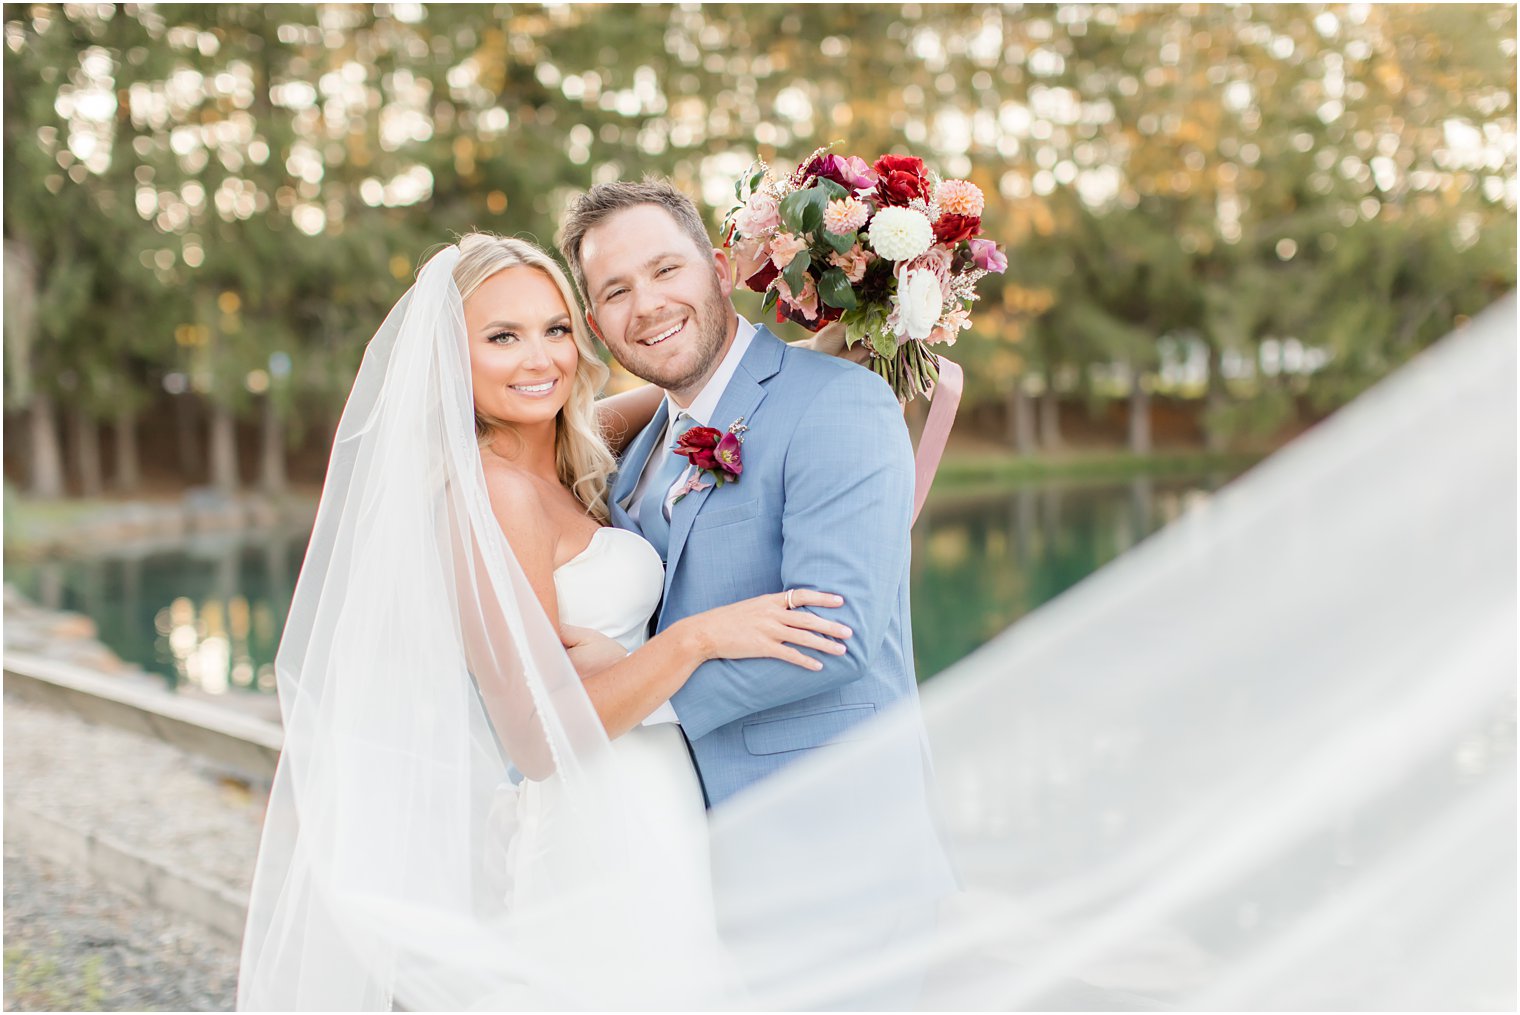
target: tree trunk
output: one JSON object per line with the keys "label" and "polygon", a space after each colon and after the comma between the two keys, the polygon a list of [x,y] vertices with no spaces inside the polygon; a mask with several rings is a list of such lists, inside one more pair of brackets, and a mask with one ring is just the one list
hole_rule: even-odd
{"label": "tree trunk", "polygon": [[1060,449],[1063,444],[1060,428],[1059,413],[1059,399],[1053,387],[1048,384],[1039,401],[1039,413],[1041,446],[1046,451],[1055,451]]}
{"label": "tree trunk", "polygon": [[1142,383],[1142,378],[1137,374],[1132,381],[1129,403],[1128,443],[1131,452],[1138,455],[1149,455],[1152,450],[1151,420],[1150,416],[1151,396]]}
{"label": "tree trunk", "polygon": [[1223,413],[1227,406],[1228,398],[1222,367],[1222,358],[1217,347],[1210,343],[1208,355],[1208,371],[1204,418],[1205,449],[1213,454],[1226,450],[1228,438],[1223,421]]}
{"label": "tree trunk", "polygon": [[76,408],[73,413],[73,456],[76,476],[82,496],[89,498],[99,497],[104,489],[103,472],[99,441],[99,423],[83,409]]}
{"label": "tree trunk", "polygon": [[32,396],[29,413],[30,449],[30,488],[33,495],[40,498],[55,499],[64,496],[64,474],[57,420],[51,398],[39,392]]}
{"label": "tree trunk", "polygon": [[1009,436],[1018,454],[1029,455],[1034,454],[1037,449],[1037,438],[1034,406],[1028,394],[1023,388],[1022,377],[1014,380],[1010,390],[1008,403],[1009,421]]}
{"label": "tree trunk", "polygon": [[195,482],[201,473],[201,457],[194,396],[187,394],[174,395],[176,430],[176,443],[181,479],[187,484]]}
{"label": "tree trunk", "polygon": [[279,495],[286,491],[286,471],[284,427],[279,415],[274,395],[271,393],[265,396],[262,415],[261,484],[264,494]]}
{"label": "tree trunk", "polygon": [[115,487],[119,492],[130,493],[138,491],[141,485],[141,477],[136,426],[137,414],[134,410],[123,407],[118,410],[114,427],[115,449]]}
{"label": "tree trunk", "polygon": [[236,494],[239,484],[239,473],[235,435],[235,420],[230,409],[223,405],[213,403],[210,408],[210,461],[211,483],[216,490],[229,496]]}

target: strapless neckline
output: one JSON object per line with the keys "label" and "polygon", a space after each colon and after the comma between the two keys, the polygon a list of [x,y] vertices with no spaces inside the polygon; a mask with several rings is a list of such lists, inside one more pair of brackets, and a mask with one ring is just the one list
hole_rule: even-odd
{"label": "strapless neckline", "polygon": [[599,528],[582,551],[553,570],[561,623],[597,630],[618,641],[631,651],[646,638],[651,617],[658,606],[663,590],[664,568],[655,549],[638,533],[613,527]]}
{"label": "strapless neckline", "polygon": [[556,572],[577,562],[591,554],[596,547],[599,539],[604,533],[614,528],[610,526],[602,526],[597,529],[585,547],[571,558],[555,568]]}

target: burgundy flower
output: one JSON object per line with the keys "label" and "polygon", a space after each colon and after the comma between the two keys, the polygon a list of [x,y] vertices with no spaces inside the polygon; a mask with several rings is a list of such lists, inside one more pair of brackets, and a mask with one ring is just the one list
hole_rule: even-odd
{"label": "burgundy flower", "polygon": [[876,188],[877,197],[884,205],[907,206],[912,200],[920,198],[927,199],[929,185],[923,160],[909,156],[884,155],[872,166],[879,178]]}
{"label": "burgundy flower", "polygon": [[715,454],[718,467],[731,476],[738,477],[742,472],[742,443],[739,437],[731,432],[723,435],[716,447]]}
{"label": "burgundy flower", "polygon": [[763,293],[768,290],[772,282],[781,273],[768,256],[757,270],[743,282],[745,287],[755,292]]}
{"label": "burgundy flower", "polygon": [[812,159],[802,170],[799,176],[802,181],[820,177],[833,181],[852,193],[871,190],[878,184],[878,175],[860,157],[825,154]]}
{"label": "burgundy flower", "polygon": [[783,300],[778,300],[776,306],[776,319],[778,324],[789,320],[812,332],[816,332],[841,317],[843,312],[842,308],[830,307],[820,301],[814,317],[808,317],[805,311]]}
{"label": "burgundy flower", "polygon": [[968,240],[978,235],[980,231],[980,217],[954,214],[943,214],[933,225],[936,241],[943,244],[955,244],[962,240]]}
{"label": "burgundy flower", "polygon": [[710,427],[695,426],[691,428],[681,435],[672,453],[685,457],[699,469],[719,469],[719,460],[716,451],[725,436],[721,431]]}

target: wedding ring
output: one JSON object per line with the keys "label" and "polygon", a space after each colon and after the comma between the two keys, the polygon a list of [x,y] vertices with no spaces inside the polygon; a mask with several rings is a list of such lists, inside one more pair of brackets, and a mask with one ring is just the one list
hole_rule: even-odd
{"label": "wedding ring", "polygon": [[793,601],[793,594],[795,590],[792,589],[788,589],[786,595],[786,608],[789,610],[795,609]]}

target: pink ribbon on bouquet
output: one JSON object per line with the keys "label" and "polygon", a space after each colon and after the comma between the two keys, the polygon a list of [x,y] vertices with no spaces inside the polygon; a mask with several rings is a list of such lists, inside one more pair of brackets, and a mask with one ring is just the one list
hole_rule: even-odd
{"label": "pink ribbon on bouquet", "polygon": [[939,378],[934,389],[929,411],[915,456],[915,494],[911,525],[915,523],[922,509],[942,458],[963,391],[963,371],[957,364],[945,357],[938,357]]}

